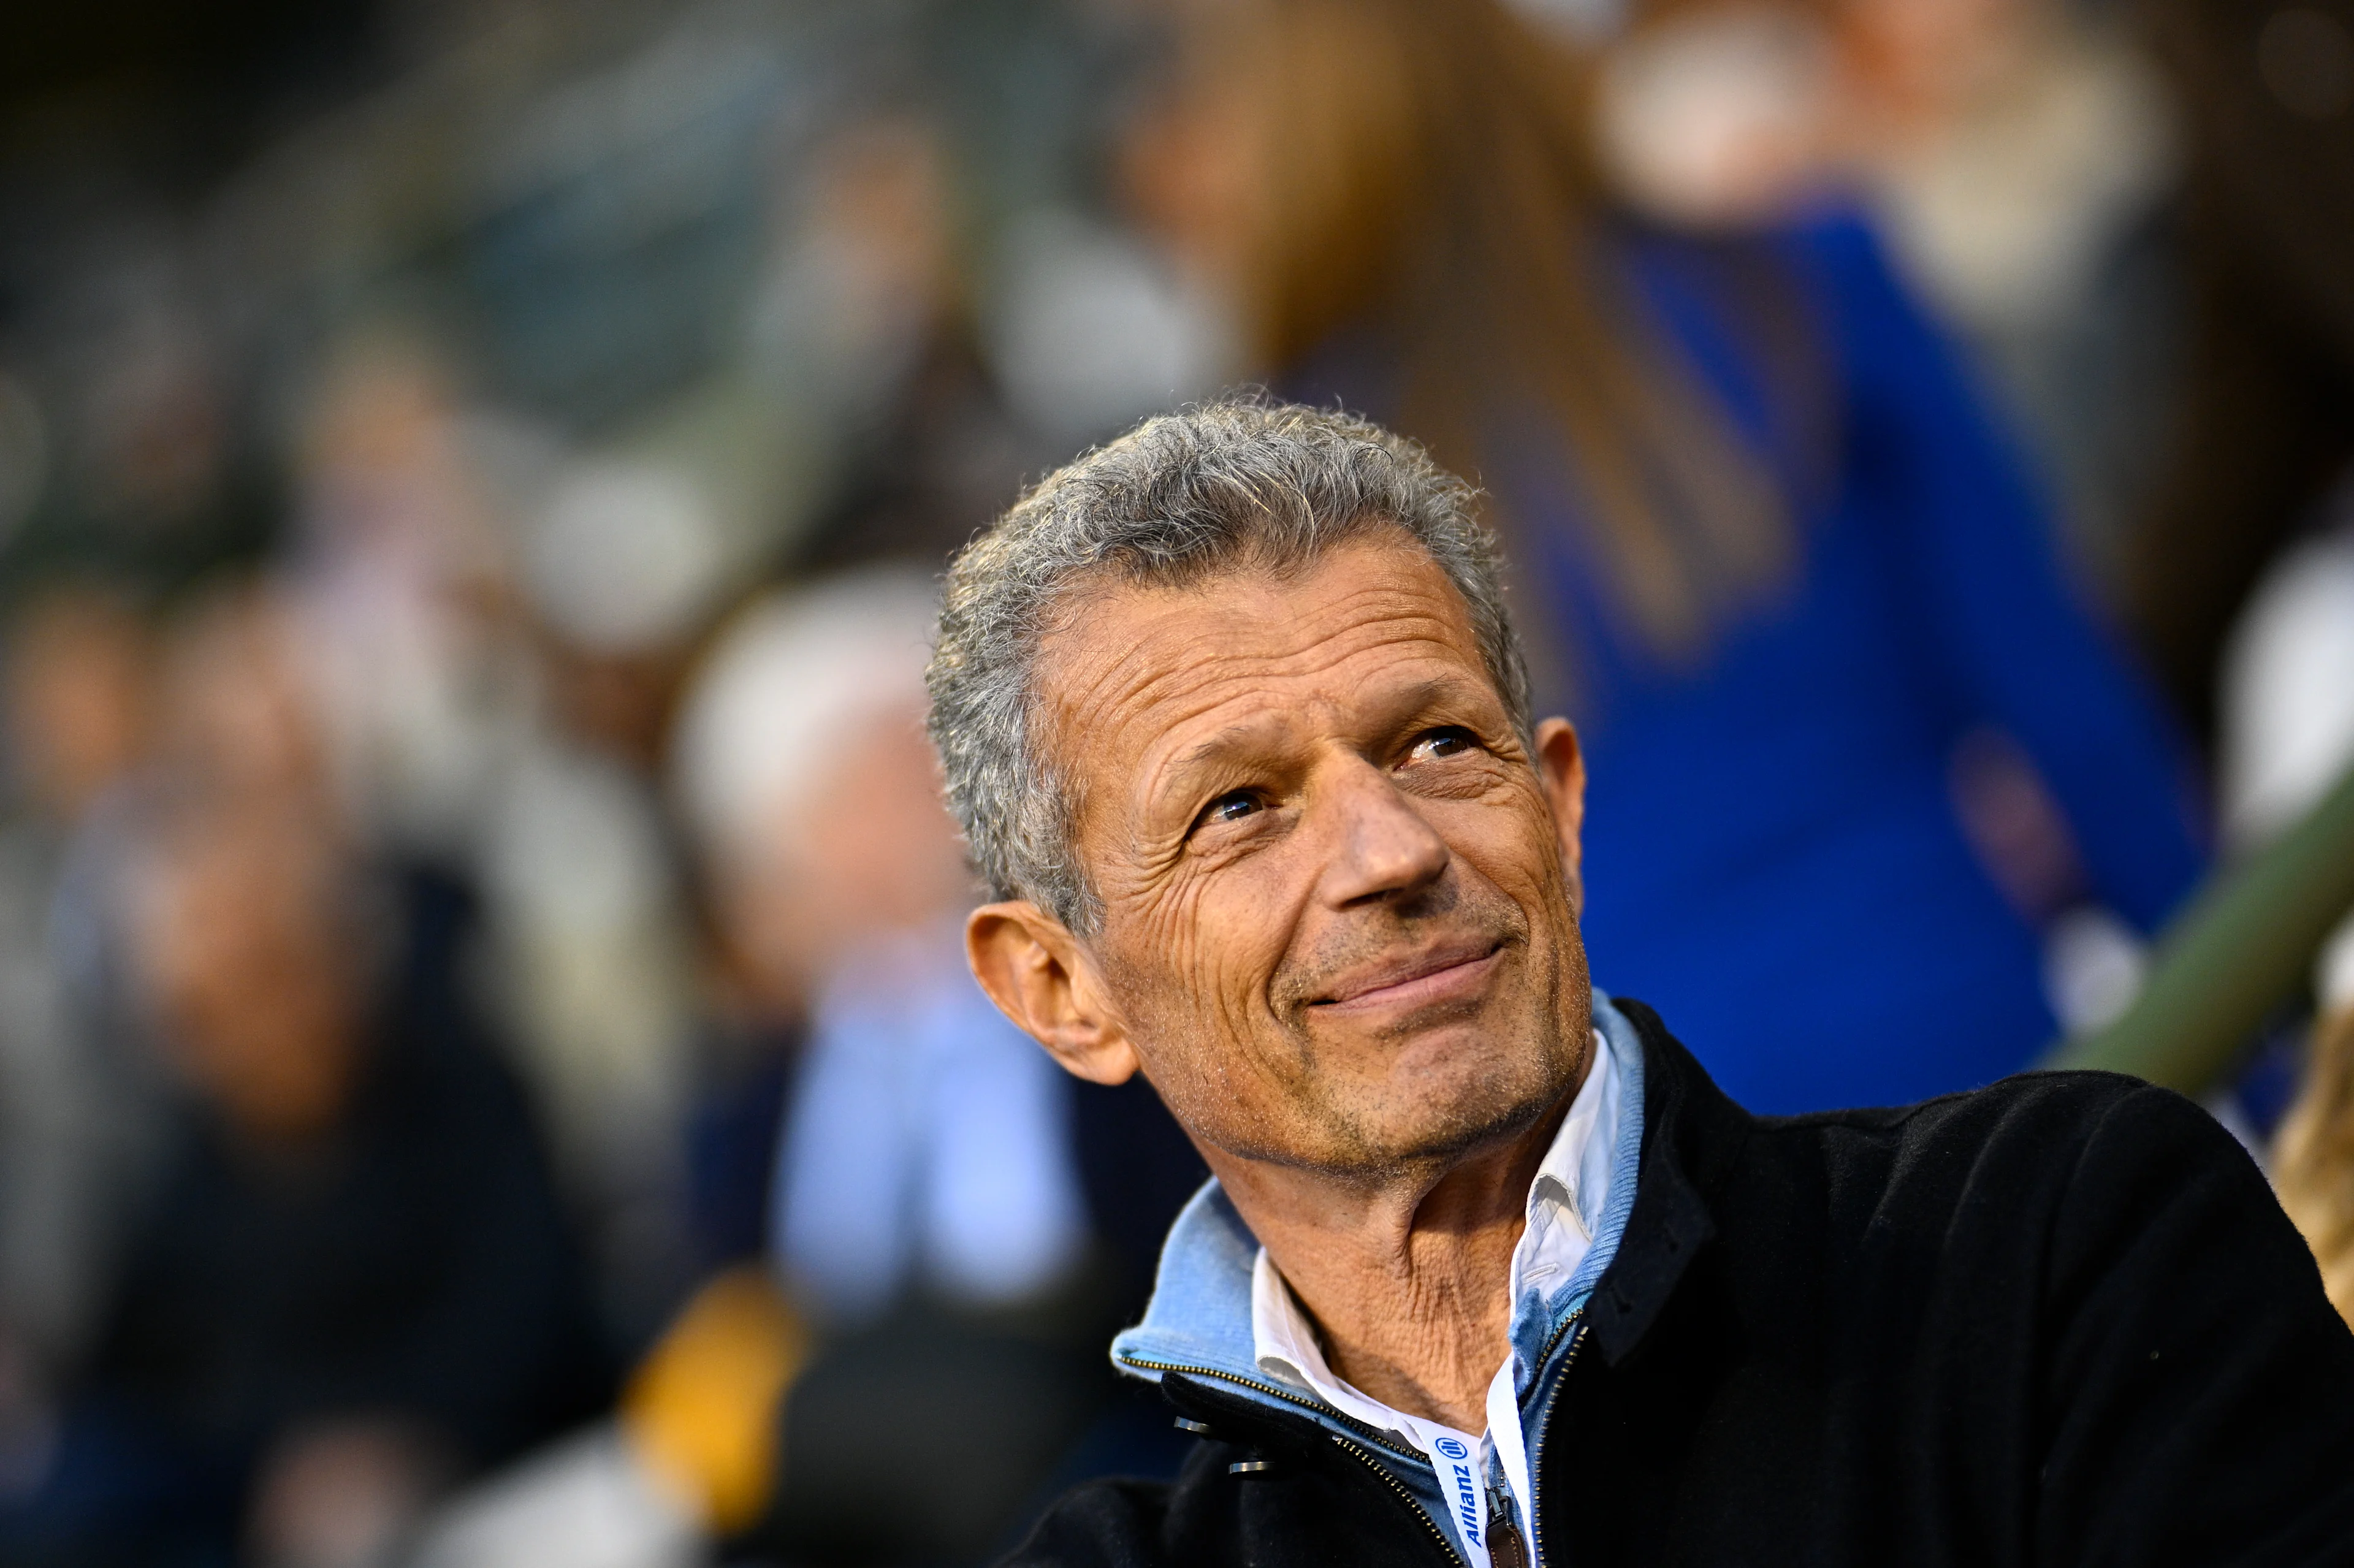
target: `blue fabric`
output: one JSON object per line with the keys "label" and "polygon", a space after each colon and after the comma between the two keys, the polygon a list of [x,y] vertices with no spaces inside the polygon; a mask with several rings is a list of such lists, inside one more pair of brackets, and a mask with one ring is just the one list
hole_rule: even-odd
{"label": "blue fabric", "polygon": [[1639,1036],[1606,994],[1597,988],[1593,993],[1593,1025],[1605,1034],[1618,1071],[1621,1113],[1616,1148],[1612,1152],[1609,1192],[1587,1253],[1568,1280],[1548,1296],[1531,1289],[1516,1306],[1510,1332],[1523,1374],[1518,1392],[1525,1410],[1540,1390],[1536,1379],[1546,1343],[1563,1322],[1585,1304],[1612,1261],[1635,1202],[1642,1147],[1645,1085],[1644,1054]]}
{"label": "blue fabric", "polygon": [[[1164,1245],[1152,1298],[1142,1323],[1117,1336],[1110,1350],[1115,1369],[1129,1376],[1158,1382],[1165,1369],[1212,1379],[1229,1393],[1313,1419],[1362,1443],[1365,1433],[1308,1392],[1277,1386],[1257,1366],[1253,1326],[1252,1277],[1259,1245],[1214,1179],[1205,1183],[1178,1217]],[[1574,1276],[1548,1297],[1531,1290],[1516,1307],[1510,1333],[1522,1377],[1519,1390],[1525,1437],[1533,1446],[1547,1393],[1565,1364],[1575,1335],[1553,1336],[1583,1308],[1613,1258],[1635,1200],[1643,1139],[1644,1060],[1640,1037],[1598,989],[1592,1001],[1593,1024],[1606,1034],[1621,1076],[1623,1111],[1612,1160],[1610,1194],[1592,1245]],[[1370,1446],[1460,1549],[1459,1528],[1425,1456],[1399,1439]]]}
{"label": "blue fabric", "polygon": [[[1575,482],[1553,446],[1522,443],[1481,477],[1504,499],[1522,537],[1521,578],[1562,609],[1589,774],[1585,930],[1595,972],[1659,1008],[1728,1093],[1761,1113],[1909,1100],[1981,1084],[2024,1066],[2056,1030],[2042,992],[2039,936],[1998,888],[1965,839],[1947,783],[1956,744],[1979,727],[2006,732],[2033,761],[2071,826],[2093,895],[2146,930],[2158,926],[2203,867],[2185,758],[2155,703],[2089,615],[2056,559],[2046,518],[2014,453],[1991,423],[1951,349],[1896,283],[1872,234],[1853,217],[1832,214],[1753,242],[1751,256],[1787,278],[1791,301],[1744,285],[1724,248],[1646,237],[1628,243],[1637,291],[1794,496],[1800,558],[1782,587],[1729,620],[1702,660],[1677,665],[1629,629],[1575,521]],[[1764,312],[1826,365],[1832,440],[1818,464],[1760,341]],[[1359,345],[1320,355],[1288,389],[1384,416],[1390,388],[1380,355]]]}

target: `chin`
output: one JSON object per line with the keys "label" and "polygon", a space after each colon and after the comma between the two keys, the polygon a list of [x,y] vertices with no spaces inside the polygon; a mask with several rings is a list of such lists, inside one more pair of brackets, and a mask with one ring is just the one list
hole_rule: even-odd
{"label": "chin", "polygon": [[1380,1109],[1355,1120],[1368,1154],[1380,1163],[1402,1163],[1458,1154],[1519,1135],[1556,1106],[1574,1082],[1577,1057],[1573,1052],[1559,1063],[1542,1048],[1528,1048],[1500,1059],[1490,1052],[1476,1062],[1466,1053],[1451,1053],[1418,1073],[1410,1069],[1392,1076]]}

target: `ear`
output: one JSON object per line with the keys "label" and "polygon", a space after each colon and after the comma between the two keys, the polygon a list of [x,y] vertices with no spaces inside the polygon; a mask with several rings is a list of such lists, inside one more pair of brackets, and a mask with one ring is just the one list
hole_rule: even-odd
{"label": "ear", "polygon": [[1138,1070],[1140,1062],[1115,1013],[1108,1007],[1099,975],[1081,944],[1058,919],[1026,900],[984,905],[969,916],[966,931],[969,963],[981,988],[1008,1019],[1039,1042],[1066,1070],[1081,1078],[1106,1086],[1123,1083]]}
{"label": "ear", "polygon": [[1537,759],[1555,825],[1574,911],[1582,913],[1583,891],[1581,872],[1584,800],[1586,778],[1581,749],[1575,729],[1565,719],[1555,717],[1542,721],[1535,732]]}

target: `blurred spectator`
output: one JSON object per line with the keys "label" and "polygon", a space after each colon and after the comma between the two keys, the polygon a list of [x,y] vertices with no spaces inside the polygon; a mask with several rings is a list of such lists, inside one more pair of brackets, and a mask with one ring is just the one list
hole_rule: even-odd
{"label": "blurred spectator", "polygon": [[480,927],[451,958],[498,1019],[551,1140],[563,1192],[588,1228],[610,1328],[620,1341],[640,1344],[674,1307],[686,1280],[676,1233],[676,1139],[685,1091],[691,1000],[683,916],[652,777],[676,683],[727,568],[716,525],[692,477],[651,462],[578,454],[530,421],[469,405],[430,343],[385,331],[355,336],[331,367],[304,429],[300,543],[283,595],[313,737],[341,812],[390,861],[479,903]]}
{"label": "blurred spectator", "polygon": [[922,672],[935,596],[924,577],[893,569],[855,574],[757,602],[732,619],[695,678],[680,716],[673,781],[698,852],[723,995],[709,1105],[695,1121],[698,1231],[713,1276],[637,1371],[615,1426],[547,1454],[463,1501],[432,1533],[426,1561],[448,1568],[505,1568],[567,1541],[566,1552],[616,1568],[676,1561],[703,1539],[746,1534],[791,1562],[971,1562],[995,1544],[1109,1395],[1095,1345],[1104,1325],[1087,1291],[1090,1236],[1066,1079],[982,998],[964,968],[960,922],[971,888],[922,727]]}
{"label": "blurred spectator", "polygon": [[[451,1013],[472,1010],[462,967],[474,918],[472,895],[461,882],[394,842],[371,835],[364,792],[350,782],[347,756],[335,746],[336,687],[324,672],[311,603],[282,577],[232,575],[201,588],[182,607],[168,637],[161,681],[160,764],[166,776],[329,825],[361,854],[381,867],[397,903],[398,988]],[[121,950],[125,939],[103,891],[122,874],[115,861],[135,836],[104,818],[94,823],[79,853],[89,894],[78,912],[79,982],[92,1007],[116,1029],[123,1028],[124,997],[132,989]]]}
{"label": "blurred spectator", "polygon": [[680,684],[727,573],[717,524],[693,477],[656,463],[588,455],[557,464],[521,542],[519,627],[536,675],[532,699],[506,717],[477,809],[471,855],[485,900],[492,972],[529,1078],[548,1118],[567,1186],[592,1224],[609,1314],[626,1343],[641,1345],[676,1307],[693,1271],[680,1224],[685,1181],[677,1158],[690,1090],[695,1007],[689,923],[673,837],[658,792],[662,751]]}
{"label": "blurred spectator", "polygon": [[2332,1303],[2354,1324],[2354,985],[2341,985],[2337,1003],[2316,1021],[2303,1086],[2280,1129],[2272,1161],[2276,1190],[2284,1207],[2314,1250]]}
{"label": "blurred spectator", "polygon": [[2164,207],[2175,188],[2173,107],[2153,64],[2102,16],[2062,0],[1846,0],[1838,8],[1845,56],[1854,63],[1852,154],[1908,274],[1962,334],[2031,447],[2074,552],[2105,590],[2115,587],[2128,531],[2158,480],[2150,456],[2163,439],[2179,307]]}
{"label": "blurred spectator", "polygon": [[2189,184],[2185,244],[2190,322],[2182,406],[2145,524],[2135,533],[2128,584],[2137,623],[2171,695],[2204,736],[2212,733],[2218,659],[2228,632],[2268,563],[2293,535],[2321,522],[2321,503],[2354,462],[2354,5],[2343,0],[2254,6],[2224,0],[2147,0],[2140,10],[2184,110]]}
{"label": "blurred spectator", "polygon": [[1902,269],[1959,335],[2036,459],[2073,553],[2105,596],[2121,597],[2128,534],[2151,500],[2176,378],[2180,301],[2172,208],[2179,164],[2174,108],[2154,64],[2116,16],[2051,0],[1702,0],[1647,5],[1603,53],[1596,94],[1601,154],[1618,186],[1641,209],[1681,226],[1714,229],[1756,224],[1850,186],[1881,216]]}
{"label": "blurred spectator", "polygon": [[[2226,828],[2235,850],[2252,853],[2291,827],[2354,766],[2354,494],[2341,489],[2328,510],[2332,526],[2286,550],[2257,586],[2226,650],[2221,685],[2220,758]],[[2270,1164],[2283,1205],[2312,1245],[2334,1304],[2354,1323],[2354,911],[2322,948],[2313,976],[2314,1012],[2297,1092],[2273,1140]]]}
{"label": "blurred spectator", "polygon": [[877,113],[839,129],[818,147],[805,172],[794,226],[755,299],[748,337],[762,382],[824,408],[835,445],[833,493],[792,552],[806,567],[822,570],[884,556],[934,567],[1009,495],[1035,456],[1002,407],[973,340],[971,289],[956,250],[949,155],[931,124],[915,116]]}
{"label": "blurred spectator", "polygon": [[119,885],[135,996],[186,1097],[170,1156],[127,1257],[44,1486],[1,1526],[11,1561],[216,1562],[239,1542],[253,1562],[292,1565],[374,1563],[448,1479],[513,1453],[594,1409],[604,1393],[594,1322],[528,1118],[512,1085],[460,1017],[392,986],[398,926],[326,821],[284,799],[161,782],[120,820]]}
{"label": "blurred spectator", "polygon": [[1593,90],[1596,159],[1623,200],[1656,219],[1698,232],[1738,228],[1768,223],[1843,180],[1854,153],[1850,127],[1854,85],[1841,45],[1840,23],[1848,9],[1835,0],[1811,5],[1704,0],[1634,7],[1623,28],[1597,49]]}
{"label": "blurred spectator", "polygon": [[2155,478],[2151,459],[2165,417],[2176,307],[2164,211],[2176,171],[2171,109],[2153,66],[2105,19],[2058,0],[1706,0],[1647,5],[1602,54],[1596,94],[1600,154],[1618,187],[1642,210],[1678,225],[1709,230],[1754,226],[1850,186],[1882,217],[1903,270],[1963,337],[2052,484],[2069,541],[2103,589],[2115,588],[2126,529]]}
{"label": "blurred spectator", "polygon": [[[1199,12],[1170,84],[1137,123],[1127,157],[1140,204],[1187,255],[1235,292],[1264,361],[1297,396],[1345,401],[1429,441],[1450,465],[1485,477],[1542,644],[1540,691],[1580,719],[1594,777],[1586,933],[1599,972],[1670,1010],[1727,1090],[1760,1111],[1915,1098],[2021,1067],[2056,1025],[2041,984],[2037,924],[2087,894],[2149,929],[2191,884],[2201,863],[2171,736],[2084,611],[2055,560],[2044,516],[1940,337],[1893,280],[1869,231],[1835,209],[1761,229],[1688,237],[1622,216],[1597,184],[1580,64],[1489,0],[1339,5],[1324,0],[1262,0]],[[2083,868],[2014,903],[1972,842],[1951,789],[1957,747],[1987,729],[2007,736],[2041,778],[2073,839],[2032,858]]]}
{"label": "blurred spectator", "polygon": [[84,1350],[126,1188],[141,1152],[132,1065],[111,1059],[75,998],[55,931],[72,836],[101,795],[143,758],[150,740],[152,707],[150,630],[132,600],[98,584],[54,583],[26,596],[11,619],[6,647],[6,736],[15,799],[0,840],[0,1494],[37,1457],[44,1397]]}
{"label": "blurred spectator", "polygon": [[631,1376],[620,1415],[552,1446],[455,1499],[421,1531],[412,1560],[418,1568],[530,1568],[559,1563],[569,1568],[681,1568],[710,1559],[713,1537],[737,1534],[758,1517],[776,1489],[779,1446],[778,1401],[807,1358],[807,1332],[763,1267],[747,1266],[722,1272],[702,1287]]}
{"label": "blurred spectator", "polygon": [[981,1306],[1018,1301],[1051,1289],[1077,1262],[1085,1223],[1065,1143],[1065,1091],[1046,1063],[971,985],[962,957],[961,916],[971,901],[969,874],[940,801],[922,723],[922,663],[935,596],[920,577],[854,577],[745,613],[716,650],[684,717],[677,768],[724,930],[771,1016],[782,1001],[810,1020],[777,1171],[774,1253],[786,1274],[832,1318],[857,1320],[922,1287]]}
{"label": "blurred spectator", "polygon": [[296,639],[309,743],[354,828],[409,853],[458,861],[513,699],[495,637],[470,603],[496,580],[501,564],[500,518],[461,416],[455,372],[428,336],[382,326],[337,342],[304,400],[295,437],[294,531],[282,595]]}
{"label": "blurred spectator", "polygon": [[102,791],[127,772],[143,755],[149,737],[152,703],[150,635],[143,616],[128,595],[99,584],[69,581],[46,585],[24,596],[12,619],[7,711],[15,785],[23,805],[53,823],[69,824],[79,820]]}
{"label": "blurred spectator", "polygon": [[1011,503],[1024,474],[1173,400],[1211,391],[1229,367],[1224,332],[1198,291],[1188,291],[1152,249],[1065,200],[1029,207],[1011,219],[980,264],[959,243],[954,157],[927,119],[876,113],[841,129],[812,157],[800,225],[758,299],[750,335],[765,382],[808,396],[822,386],[838,446],[833,492],[792,554],[797,570],[827,570],[885,557],[936,569],[987,520]]}
{"label": "blurred spectator", "polygon": [[[1087,1242],[1087,1216],[1071,1154],[1067,1093],[1045,1057],[999,1016],[965,973],[960,923],[971,889],[921,728],[922,670],[935,597],[920,577],[850,577],[746,611],[716,647],[684,714],[675,768],[724,938],[740,975],[747,1023],[775,1032],[806,1020],[784,1104],[768,1209],[771,1258],[822,1330],[822,1348],[788,1402],[777,1530],[795,1550],[869,1562],[970,1556],[984,1549],[1076,1430],[1098,1388],[1085,1341],[1055,1331],[1053,1308],[1075,1285]],[[938,1480],[917,1498],[892,1478],[912,1467]]]}
{"label": "blurred spectator", "polygon": [[161,683],[161,743],[168,768],[240,798],[278,802],[289,810],[331,821],[348,832],[355,825],[324,739],[295,602],[270,578],[231,577],[207,587],[182,608],[170,630]]}

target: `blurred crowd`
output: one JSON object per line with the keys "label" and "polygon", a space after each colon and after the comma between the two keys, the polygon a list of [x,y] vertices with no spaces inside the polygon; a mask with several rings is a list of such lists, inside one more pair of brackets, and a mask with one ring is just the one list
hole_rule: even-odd
{"label": "blurred crowd", "polygon": [[[1919,1097],[2000,1076],[2131,1001],[2151,938],[2205,874],[2285,832],[2354,761],[2354,5],[2138,0],[343,0],[232,5],[200,25],[161,5],[0,24],[0,1563],[347,1567],[980,1561],[1060,1483],[1174,1464],[1166,1418],[1113,1383],[1101,1345],[1141,1308],[1161,1232],[1203,1171],[1146,1086],[1079,1086],[993,1012],[962,967],[970,884],[920,726],[934,582],[948,556],[1046,469],[1154,410],[1244,382],[1372,414],[1480,480],[1510,552],[1543,701],[1578,720],[1593,772],[1586,932],[1597,981],[1654,1001],[1733,1093],[1760,1111]],[[2285,1018],[2217,1110],[2261,1149],[2283,1119],[2283,1189],[2354,1304],[2354,935],[2323,956],[2312,1033]]]}

